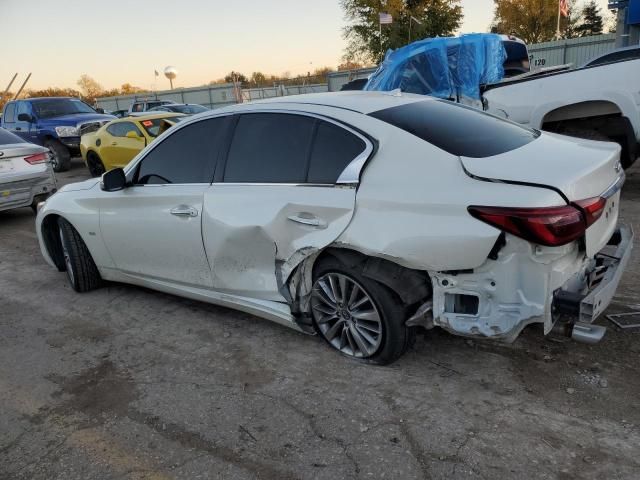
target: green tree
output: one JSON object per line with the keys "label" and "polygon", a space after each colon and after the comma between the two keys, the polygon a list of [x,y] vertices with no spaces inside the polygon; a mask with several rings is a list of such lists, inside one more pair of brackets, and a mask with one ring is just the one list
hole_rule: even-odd
{"label": "green tree", "polygon": [[[353,62],[379,62],[388,49],[395,49],[407,44],[409,39],[410,17],[412,16],[421,23],[411,21],[411,36],[412,40],[438,36],[450,36],[460,27],[463,16],[460,0],[340,0],[349,24],[344,29],[344,36],[347,41],[345,60]],[[379,13],[387,13],[392,15],[393,23],[379,26]]]}
{"label": "green tree", "polygon": [[583,37],[593,35],[598,35],[603,33],[603,18],[600,12],[600,8],[594,0],[592,0],[587,4],[585,5],[582,11],[582,21],[576,28],[578,35]]}
{"label": "green tree", "polygon": [[264,73],[260,72],[253,72],[251,75],[250,79],[250,83],[254,86],[265,86],[269,84],[267,78]]}
{"label": "green tree", "polygon": [[555,37],[557,28],[558,0],[494,0],[495,9],[492,30],[498,33],[516,35],[527,43],[532,44],[551,40]]}

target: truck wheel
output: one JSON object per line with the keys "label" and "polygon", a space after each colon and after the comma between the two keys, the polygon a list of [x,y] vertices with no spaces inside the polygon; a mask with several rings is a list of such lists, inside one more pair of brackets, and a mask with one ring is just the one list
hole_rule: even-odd
{"label": "truck wheel", "polygon": [[69,280],[73,288],[76,292],[86,292],[98,288],[101,284],[101,278],[98,270],[85,243],[72,225],[63,218],[59,218],[58,223],[59,233],[66,272]]}
{"label": "truck wheel", "polygon": [[87,152],[87,165],[89,170],[92,177],[98,177],[102,175],[106,170],[103,163],[97,154],[93,152]]}
{"label": "truck wheel", "polygon": [[69,170],[71,165],[71,159],[69,150],[62,144],[56,140],[47,140],[43,145],[50,150],[52,155],[51,162],[53,168],[55,172],[60,172]]}
{"label": "truck wheel", "polygon": [[383,365],[388,364],[400,358],[410,345],[415,337],[415,331],[405,325],[406,311],[400,300],[393,291],[373,280],[362,275],[358,267],[351,267],[332,257],[322,259],[314,269],[314,279],[311,297],[311,313],[315,330],[330,346],[344,355],[362,362]]}

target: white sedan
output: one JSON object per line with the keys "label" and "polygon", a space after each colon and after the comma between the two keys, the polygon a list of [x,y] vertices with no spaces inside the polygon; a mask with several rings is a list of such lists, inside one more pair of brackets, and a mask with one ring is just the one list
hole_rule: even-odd
{"label": "white sedan", "polygon": [[621,187],[624,181],[618,145],[546,134],[449,102],[394,92],[342,92],[281,98],[206,112],[179,123],[142,151],[126,168],[113,170],[96,179],[65,186],[39,210],[36,228],[45,260],[67,274],[74,289],[80,293],[99,287],[103,280],[129,283],[245,311],[308,333],[317,333],[342,354],[371,363],[388,363],[400,357],[410,343],[417,327],[440,327],[458,335],[512,341],[528,324],[542,324],[546,335],[554,328],[583,341],[598,342],[605,328],[591,323],[608,306],[629,258],[633,233],[617,222]]}

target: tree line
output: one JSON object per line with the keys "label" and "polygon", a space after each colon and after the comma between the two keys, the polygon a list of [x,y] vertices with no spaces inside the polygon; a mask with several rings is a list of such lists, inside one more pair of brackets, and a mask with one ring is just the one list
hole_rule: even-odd
{"label": "tree line", "polygon": [[[346,42],[345,59],[361,63],[377,63],[381,61],[386,51],[404,46],[411,40],[441,36],[451,36],[460,30],[464,16],[460,0],[340,0],[348,23],[343,32]],[[559,0],[494,0],[494,18],[487,30],[497,33],[515,35],[530,44],[553,40],[557,38],[557,24]],[[614,19],[610,17],[606,20],[595,0],[582,1],[569,0],[569,16],[561,19],[560,36],[566,38],[602,34],[605,29],[605,23],[611,24]],[[392,23],[380,24],[380,12],[391,15]]]}

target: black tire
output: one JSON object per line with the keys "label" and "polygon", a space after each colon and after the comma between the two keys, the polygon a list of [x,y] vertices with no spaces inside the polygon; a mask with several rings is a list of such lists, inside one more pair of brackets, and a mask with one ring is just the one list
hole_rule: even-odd
{"label": "black tire", "polygon": [[359,266],[350,267],[344,264],[334,257],[330,256],[320,260],[314,268],[313,276],[314,288],[318,288],[318,280],[329,274],[337,274],[345,276],[354,281],[372,300],[380,316],[382,328],[381,330],[382,338],[379,346],[375,352],[368,356],[359,358],[340,350],[333,344],[327,338],[318,325],[316,310],[313,307],[314,300],[312,295],[312,310],[311,315],[314,327],[319,336],[325,340],[333,349],[350,358],[363,363],[385,365],[393,362],[402,356],[415,340],[415,328],[409,328],[405,325],[407,311],[397,295],[387,287],[373,280],[362,275]]}
{"label": "black tire", "polygon": [[98,288],[102,282],[99,272],[84,242],[76,230],[69,222],[62,218],[58,219],[59,233],[64,261],[68,278],[74,290],[78,292],[86,292]]}
{"label": "black tire", "polygon": [[52,139],[45,141],[44,146],[50,150],[52,154],[52,158],[51,160],[53,169],[55,172],[59,172],[68,171],[71,166],[71,158],[69,150],[63,144],[56,140]]}
{"label": "black tire", "polygon": [[98,155],[94,152],[91,151],[87,153],[87,165],[89,170],[92,177],[98,177],[102,175],[106,170],[103,163]]}

